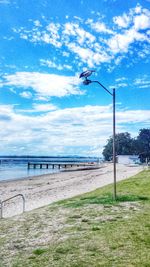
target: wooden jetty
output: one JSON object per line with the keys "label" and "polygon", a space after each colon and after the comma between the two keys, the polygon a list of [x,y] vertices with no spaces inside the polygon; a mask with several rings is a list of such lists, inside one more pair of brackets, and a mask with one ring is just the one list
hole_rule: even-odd
{"label": "wooden jetty", "polygon": [[43,169],[43,168],[48,169],[50,166],[52,169],[56,168],[60,169],[61,168],[78,167],[84,166],[85,167],[89,166],[93,166],[96,164],[94,163],[58,163],[38,162],[39,163],[35,162],[37,163],[33,162],[28,162],[28,169],[34,169],[38,168]]}

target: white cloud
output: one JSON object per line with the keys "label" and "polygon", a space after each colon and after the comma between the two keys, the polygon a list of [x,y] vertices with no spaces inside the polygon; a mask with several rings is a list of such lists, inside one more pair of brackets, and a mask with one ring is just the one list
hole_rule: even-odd
{"label": "white cloud", "polygon": [[117,122],[120,123],[125,123],[125,122],[129,124],[130,123],[136,124],[137,123],[145,123],[149,122],[150,124],[150,110],[127,110],[123,112],[118,112],[117,115]]}
{"label": "white cloud", "polygon": [[123,77],[118,77],[120,78],[116,78],[115,81],[118,82],[127,80],[127,78]]}
{"label": "white cloud", "polygon": [[134,19],[134,27],[138,32],[138,30],[149,29],[150,27],[150,11],[149,14],[145,15],[147,14],[142,14],[138,16],[135,16]]}
{"label": "white cloud", "polygon": [[68,48],[72,51],[77,54],[80,59],[90,67],[94,67],[96,65],[100,65],[101,63],[110,61],[111,57],[104,51],[95,52],[91,49],[87,48],[84,48],[75,44],[76,43],[70,43],[69,45],[68,43]]}
{"label": "white cloud", "polygon": [[117,34],[110,39],[108,41],[108,45],[110,48],[111,52],[115,54],[116,53],[127,53],[129,49],[129,46],[136,41],[142,42],[145,41],[149,42],[149,40],[145,34],[141,33],[140,33],[133,28],[132,28],[128,30],[127,30],[122,34]]}
{"label": "white cloud", "polygon": [[34,20],[34,26],[32,30],[27,30],[22,27],[19,28],[21,29],[15,29],[14,27],[13,31],[20,34],[20,38],[28,40],[31,42],[37,43],[42,42],[53,45],[54,46],[59,48],[62,46],[59,33],[60,24],[57,23],[57,24],[52,23],[48,24],[44,30],[40,22],[41,21],[36,20],[35,22]]}
{"label": "white cloud", "polygon": [[[122,32],[116,32],[116,33],[113,37],[108,40],[108,45],[113,53],[115,54],[120,53],[127,53],[131,47],[131,45],[135,42],[140,42],[138,43],[145,42],[150,43],[149,36],[148,38],[148,33],[142,31],[150,28],[150,13],[148,9],[143,9],[139,4],[134,8],[130,9],[128,14],[124,13],[122,16],[118,16],[113,18],[114,23],[118,25],[121,29],[122,27]],[[144,51],[143,54],[141,55],[144,55]]]}
{"label": "white cloud", "polygon": [[117,88],[123,87],[127,87],[129,85],[127,83],[123,82],[122,83],[118,83],[116,87]]}
{"label": "white cloud", "polygon": [[48,102],[49,101],[49,97],[44,95],[36,94],[35,99],[37,101],[41,101]]}
{"label": "white cloud", "polygon": [[[112,20],[111,27],[106,25],[102,20],[105,17],[100,16],[95,13],[95,19],[90,18],[85,21],[79,18],[73,18],[73,22],[68,16],[68,22],[63,24],[52,22],[42,26],[39,20],[35,20],[32,29],[26,29],[22,27],[19,29],[13,29],[15,33],[20,35],[20,38],[39,44],[45,43],[48,45],[53,46],[56,50],[56,54],[58,53],[68,58],[69,61],[69,55],[74,57],[73,63],[77,64],[78,67],[86,63],[88,67],[95,67],[103,63],[110,63],[114,60],[114,67],[120,63],[125,55],[129,52],[133,53],[135,52],[138,58],[145,58],[147,54],[145,47],[145,44],[149,45],[150,41],[149,37],[150,17],[150,11],[138,4],[133,8],[129,9],[128,12],[122,14],[122,15],[113,17]],[[48,60],[42,63],[59,70],[63,70],[62,64]],[[138,42],[141,46],[140,52],[132,45]],[[66,63],[64,68],[70,69],[70,64]],[[112,67],[108,65],[108,70],[112,70]]]}
{"label": "white cloud", "polygon": [[33,104],[33,110],[37,112],[48,112],[54,110],[58,109],[57,108],[55,105],[51,104]]}
{"label": "white cloud", "polygon": [[[39,39],[37,35],[37,41],[40,41],[38,40],[45,42],[43,43],[51,44],[56,47],[60,48],[62,46],[61,42],[56,39],[58,39],[55,35],[55,38],[49,34],[45,33],[43,33]],[[34,39],[33,40],[34,42]]]}
{"label": "white cloud", "polygon": [[[34,28],[30,31],[23,28],[17,29],[13,29],[13,31],[20,34],[20,38],[25,39],[37,43],[42,42],[53,45],[54,46],[58,48],[60,48],[63,44],[67,46],[67,45],[70,41],[70,39],[73,36],[76,42],[81,45],[85,44],[88,45],[92,44],[96,39],[95,36],[85,30],[76,23],[69,22],[62,25],[58,23],[51,23],[46,26],[45,29]],[[36,25],[40,23],[36,21],[35,20],[34,25],[36,22]]]}
{"label": "white cloud", "polygon": [[69,36],[67,37],[74,36],[78,44],[82,45],[82,44],[86,43],[90,44],[94,42],[96,40],[95,36],[85,30],[78,25],[80,24],[74,23],[69,22],[65,24],[64,27],[63,33],[64,37],[63,36],[64,40],[66,35]]}
{"label": "white cloud", "polygon": [[123,16],[118,16],[113,18],[114,23],[118,25],[119,27],[123,28],[127,28],[129,25],[131,21],[131,19],[127,14],[123,14]]}
{"label": "white cloud", "polygon": [[53,34],[54,38],[57,39],[58,38],[59,40],[59,36],[58,32],[60,28],[60,24],[59,23],[55,23],[51,22],[47,27],[46,25],[46,29],[52,34]]}
{"label": "white cloud", "polygon": [[41,64],[41,65],[48,66],[50,68],[54,68],[59,70],[63,70],[66,69],[71,70],[72,68],[73,67],[67,64],[62,64],[64,65],[60,64],[56,64],[56,63],[52,61],[47,59],[48,60],[42,59],[40,60]]}
{"label": "white cloud", "polygon": [[128,12],[129,13],[123,13],[123,14],[119,16],[115,16],[113,19],[114,23],[118,25],[119,27],[126,28],[129,26],[131,26],[131,24],[133,24],[134,17],[142,13],[143,11],[142,6],[138,4],[137,4],[135,8],[130,8]]}
{"label": "white cloud", "polygon": [[[73,108],[59,109],[51,104],[44,105],[42,104],[34,104],[32,110],[33,112],[32,116],[23,114],[22,110],[17,109],[13,106],[0,106],[0,114],[9,116],[0,116],[0,125],[1,129],[0,136],[0,140],[4,140],[6,142],[0,142],[1,153],[9,151],[10,153],[10,148],[16,147],[17,153],[22,153],[22,147],[24,147],[26,152],[34,154],[48,154],[57,155],[61,152],[65,154],[74,153],[85,155],[93,153],[99,155],[109,136],[112,135],[112,105],[104,106],[86,106]],[[145,125],[150,122],[150,110],[122,110],[120,109],[116,111],[117,132],[129,131],[132,135],[132,131],[136,132]],[[133,128],[130,128],[131,124]]]}
{"label": "white cloud", "polygon": [[141,5],[139,4],[137,4],[134,10],[135,13],[137,14],[141,13],[142,9]]}
{"label": "white cloud", "polygon": [[68,22],[70,23],[66,23],[64,26],[63,34],[67,35],[71,35],[75,36],[76,35],[75,30],[76,27],[77,29],[78,25],[79,24],[72,23]]}
{"label": "white cloud", "polygon": [[14,108],[14,106],[12,105],[0,105],[0,114],[4,114],[2,115],[6,114],[10,116],[13,112]]}
{"label": "white cloud", "polygon": [[86,23],[90,24],[91,28],[97,32],[102,33],[113,34],[114,32],[106,27],[106,25],[102,22],[96,21],[98,22],[93,22],[93,20],[88,20],[88,22]]}
{"label": "white cloud", "polygon": [[3,85],[11,86],[15,86],[19,88],[31,88],[38,94],[42,96],[46,96],[52,97],[50,96],[62,97],[67,95],[71,95],[82,94],[78,87],[79,81],[76,77],[51,74],[47,74],[35,72],[16,72],[15,74],[7,75],[4,76],[5,82],[4,80]]}
{"label": "white cloud", "polygon": [[146,75],[141,78],[139,78],[135,79],[134,84],[136,86],[139,88],[150,88],[150,80],[149,79]]}
{"label": "white cloud", "polygon": [[39,20],[35,20],[34,23],[34,24],[36,27],[40,27],[41,25],[40,21]]}
{"label": "white cloud", "polygon": [[25,91],[21,93],[20,94],[21,97],[29,99],[32,98],[32,93],[28,91]]}

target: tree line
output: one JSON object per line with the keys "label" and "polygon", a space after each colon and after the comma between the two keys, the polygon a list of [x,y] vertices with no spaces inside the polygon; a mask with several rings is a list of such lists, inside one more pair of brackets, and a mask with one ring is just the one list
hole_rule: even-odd
{"label": "tree line", "polygon": [[[116,134],[116,155],[138,155],[141,161],[141,162],[150,161],[150,129],[148,129],[142,128],[144,129],[140,129],[139,132],[138,136],[136,138],[132,138],[130,133],[126,132]],[[104,159],[108,161],[111,160],[112,160],[113,148],[113,138],[112,136],[107,140],[107,144],[104,147],[104,149],[102,153],[104,157]]]}

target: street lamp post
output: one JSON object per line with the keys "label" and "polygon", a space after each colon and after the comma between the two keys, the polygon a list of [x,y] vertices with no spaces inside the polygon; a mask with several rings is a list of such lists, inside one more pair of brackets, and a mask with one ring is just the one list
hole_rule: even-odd
{"label": "street lamp post", "polygon": [[84,78],[83,84],[86,85],[88,85],[92,83],[97,83],[108,93],[112,96],[113,100],[113,170],[114,186],[114,190],[113,194],[115,201],[117,196],[116,183],[116,144],[115,140],[116,130],[116,124],[115,107],[115,90],[114,88],[112,92],[111,92],[102,84],[98,81],[94,81],[87,78],[95,71],[91,70],[87,70],[87,71],[82,72],[79,77],[80,78]]}

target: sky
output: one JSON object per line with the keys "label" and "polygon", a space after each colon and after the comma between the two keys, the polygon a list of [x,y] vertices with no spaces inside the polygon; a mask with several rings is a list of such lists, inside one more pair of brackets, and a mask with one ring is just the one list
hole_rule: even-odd
{"label": "sky", "polygon": [[105,144],[112,133],[112,96],[96,83],[92,83],[87,86],[83,85],[83,80],[79,78],[80,73],[88,69],[96,71],[90,76],[90,80],[96,80],[103,84],[108,90],[116,89],[116,133],[129,132],[132,137],[136,137],[141,129],[150,127],[150,42],[150,0],[125,0],[41,0],[0,0],[0,124],[0,155],[50,155],[55,156],[60,155],[101,156]]}

